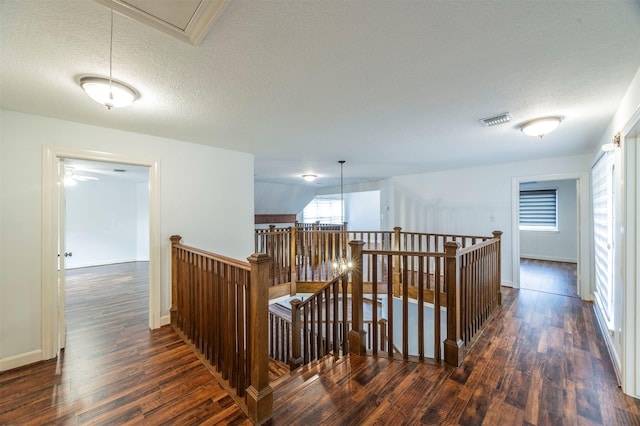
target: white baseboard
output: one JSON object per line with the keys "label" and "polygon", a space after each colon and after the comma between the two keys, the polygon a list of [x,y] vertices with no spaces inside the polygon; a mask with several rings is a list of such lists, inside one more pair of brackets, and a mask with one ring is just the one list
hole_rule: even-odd
{"label": "white baseboard", "polygon": [[169,315],[165,315],[160,317],[160,325],[161,327],[167,325],[168,325],[171,323],[170,318],[170,313]]}
{"label": "white baseboard", "polygon": [[42,360],[42,351],[41,349],[29,352],[13,356],[1,359],[0,360],[0,371],[4,371],[23,366],[29,364],[37,362]]}
{"label": "white baseboard", "polygon": [[577,259],[573,259],[557,257],[552,256],[536,255],[522,254],[521,252],[520,257],[522,259],[528,259],[559,262],[570,263],[577,263]]}
{"label": "white baseboard", "polygon": [[513,287],[513,281],[509,280],[502,280],[501,285],[501,286],[508,287]]}
{"label": "white baseboard", "polygon": [[88,262],[79,263],[65,264],[65,269],[74,269],[90,267],[112,265],[124,263],[128,263],[137,262],[138,260],[134,258],[124,258],[122,259],[113,259],[95,260]]}
{"label": "white baseboard", "polygon": [[617,380],[619,385],[622,383],[621,378],[621,370],[620,359],[617,355],[614,349],[614,345],[610,331],[602,314],[598,305],[598,301],[592,305],[594,310],[598,325],[605,341],[608,353],[613,365]]}

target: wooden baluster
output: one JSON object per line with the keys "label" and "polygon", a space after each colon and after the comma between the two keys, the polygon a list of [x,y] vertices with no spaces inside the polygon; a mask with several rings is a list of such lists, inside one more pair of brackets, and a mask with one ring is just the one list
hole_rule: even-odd
{"label": "wooden baluster", "polygon": [[441,336],[441,308],[440,300],[441,278],[440,259],[436,258],[435,268],[434,295],[433,307],[434,311],[434,358],[438,363],[442,360],[441,351],[441,345],[442,341]]}
{"label": "wooden baluster", "polygon": [[317,259],[318,247],[317,249],[318,243],[318,223],[314,223],[311,234],[310,262],[311,268],[311,280],[316,280],[316,271]]}
{"label": "wooden baluster", "polygon": [[331,309],[330,301],[331,287],[326,287],[324,294],[324,303],[323,316],[325,328],[324,336],[325,354],[326,354],[332,351],[331,332],[331,323],[334,323],[333,318],[330,317],[330,307]]}
{"label": "wooden baluster", "polygon": [[294,299],[290,301],[291,307],[291,339],[292,353],[288,362],[291,370],[295,369],[302,365],[303,361],[302,354],[302,333],[300,313],[300,309],[299,307],[302,302],[298,299]]}
{"label": "wooden baluster", "polygon": [[[378,312],[377,308],[378,290],[377,267],[377,255],[373,253],[371,263],[372,271],[370,279],[372,283],[372,320],[373,324],[376,324],[378,320]],[[373,355],[377,354],[379,345],[378,346],[379,332],[377,327],[373,327],[372,334],[372,343]]]}
{"label": "wooden baluster", "polygon": [[388,255],[387,266],[387,317],[389,324],[387,329],[387,333],[389,337],[388,341],[388,356],[393,358],[393,348],[394,344],[393,337],[393,324],[394,320],[393,307],[393,289],[394,287],[393,282],[394,270],[393,259],[398,256]]}
{"label": "wooden baluster", "polygon": [[[394,295],[399,296],[400,290],[400,265],[401,265],[399,256],[395,256],[395,265],[392,282],[388,283],[392,285]],[[400,251],[401,247],[401,227],[394,227],[394,251]]]}
{"label": "wooden baluster", "polygon": [[388,350],[387,349],[387,320],[383,318],[384,319],[380,319],[377,323],[378,325],[379,335],[379,350],[383,352]]}
{"label": "wooden baluster", "polygon": [[351,241],[350,244],[353,267],[351,271],[352,295],[352,328],[349,333],[349,342],[350,352],[358,355],[362,355],[366,354],[366,332],[363,328],[363,290],[362,269],[363,257],[362,250],[364,243],[361,241]]}
{"label": "wooden baluster", "polygon": [[[429,263],[429,257],[418,258],[418,271],[417,294],[418,335],[418,355],[420,360],[424,360],[424,284],[424,263]],[[434,313],[435,311],[435,302],[434,304]],[[434,299],[436,297],[434,293]]]}
{"label": "wooden baluster", "polygon": [[333,352],[336,356],[339,352],[339,303],[338,305],[340,295],[339,290],[339,281],[335,281],[332,287],[333,302],[332,305],[332,326]]}
{"label": "wooden baluster", "polygon": [[402,276],[402,351],[403,359],[406,360],[408,359],[408,339],[409,341],[408,332],[408,301],[409,297],[408,290],[408,265],[407,256],[402,256],[403,261]]}
{"label": "wooden baluster", "polygon": [[250,308],[249,317],[252,328],[250,335],[251,368],[251,384],[248,388],[246,398],[249,418],[256,424],[263,424],[273,416],[273,393],[269,383],[268,329],[268,286],[270,257],[264,254],[254,254],[248,258],[251,265],[251,281],[249,287]]}
{"label": "wooden baluster", "polygon": [[[350,319],[348,316],[348,290],[349,292],[348,283],[348,274],[343,274],[340,279],[341,283],[342,295],[342,310],[341,333],[342,350],[343,354],[349,353],[349,340],[348,336],[349,332],[348,325]],[[352,258],[352,263],[356,260]]]}
{"label": "wooden baluster", "polygon": [[289,228],[289,246],[291,249],[291,257],[289,267],[289,280],[291,283],[290,291],[289,293],[292,297],[296,292],[296,283],[298,279],[298,272],[296,262],[296,254],[297,246],[296,242],[298,237],[298,232],[295,226]]}
{"label": "wooden baluster", "polygon": [[310,339],[309,306],[309,302],[302,306],[302,319],[303,341],[302,352],[303,360],[303,364],[307,364],[310,360],[311,347],[310,343]]}
{"label": "wooden baluster", "polygon": [[456,242],[447,242],[445,245],[445,276],[447,291],[447,337],[444,343],[444,362],[453,366],[457,366],[461,365],[464,356],[462,348],[460,316],[460,278],[458,272],[458,262],[457,251],[460,247],[460,244]]}

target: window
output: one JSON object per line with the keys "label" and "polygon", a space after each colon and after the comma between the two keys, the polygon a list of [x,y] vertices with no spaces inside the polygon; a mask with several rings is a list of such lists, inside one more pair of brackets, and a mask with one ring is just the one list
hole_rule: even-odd
{"label": "window", "polygon": [[342,224],[342,203],[339,197],[340,196],[331,195],[327,196],[317,196],[303,209],[303,223],[313,223],[318,222],[325,224]]}
{"label": "window", "polygon": [[613,296],[613,280],[612,276],[613,254],[612,248],[613,244],[613,230],[614,200],[613,196],[614,186],[613,174],[614,166],[613,155],[609,153],[603,155],[592,168],[592,201],[593,213],[595,289],[595,300],[610,330],[614,329],[613,315],[614,311]]}
{"label": "window", "polygon": [[558,229],[557,222],[557,189],[541,189],[537,190],[521,190],[519,204],[519,222],[521,230],[530,230],[555,231]]}

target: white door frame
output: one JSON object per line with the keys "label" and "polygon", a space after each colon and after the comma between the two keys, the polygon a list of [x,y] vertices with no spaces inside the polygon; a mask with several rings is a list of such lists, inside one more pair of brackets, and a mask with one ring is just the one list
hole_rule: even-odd
{"label": "white door frame", "polygon": [[625,393],[640,399],[640,361],[637,356],[640,352],[640,316],[636,313],[640,305],[640,292],[636,289],[640,278],[640,251],[638,247],[640,243],[640,221],[638,217],[640,210],[640,108],[638,108],[621,131],[622,179],[622,190],[623,204],[622,208],[623,238],[622,271],[623,281],[623,301],[622,368],[621,374],[622,388]]}
{"label": "white door frame", "polygon": [[577,294],[584,300],[593,300],[593,294],[591,286],[590,262],[588,260],[590,254],[589,247],[590,200],[588,175],[584,172],[561,173],[516,177],[512,177],[512,252],[513,288],[520,288],[520,243],[519,220],[519,198],[520,184],[524,182],[537,181],[568,180],[577,180],[577,212],[578,240],[577,245],[578,251]]}
{"label": "white door frame", "polygon": [[161,294],[160,289],[160,261],[161,257],[160,230],[160,162],[155,160],[136,158],[117,154],[43,145],[42,151],[42,249],[42,308],[41,329],[42,359],[50,359],[56,357],[59,351],[58,342],[58,239],[57,178],[58,158],[68,158],[145,166],[150,167],[149,181],[149,328],[154,329],[160,327]]}

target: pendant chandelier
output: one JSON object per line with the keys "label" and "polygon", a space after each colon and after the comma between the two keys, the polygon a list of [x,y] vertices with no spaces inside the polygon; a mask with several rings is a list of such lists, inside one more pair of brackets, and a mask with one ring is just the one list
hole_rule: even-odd
{"label": "pendant chandelier", "polygon": [[334,278],[350,270],[353,266],[351,260],[347,258],[346,251],[346,239],[347,237],[345,228],[344,213],[344,209],[343,170],[345,160],[339,160],[340,168],[340,189],[341,211],[341,230],[340,253],[340,257],[334,257],[332,264],[332,273]]}

